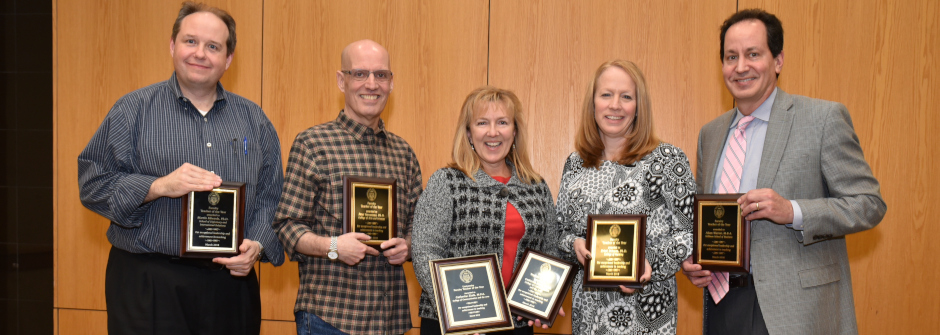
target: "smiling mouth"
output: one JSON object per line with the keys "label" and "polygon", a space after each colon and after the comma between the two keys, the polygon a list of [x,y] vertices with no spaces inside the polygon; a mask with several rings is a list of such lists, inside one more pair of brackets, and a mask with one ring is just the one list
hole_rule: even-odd
{"label": "smiling mouth", "polygon": [[746,83],[757,79],[755,78],[747,78],[745,79],[738,79],[734,80],[735,82],[742,83]]}
{"label": "smiling mouth", "polygon": [[502,142],[484,142],[484,144],[488,147],[493,148],[498,147],[500,146]]}
{"label": "smiling mouth", "polygon": [[606,119],[615,120],[621,120],[625,118],[624,116],[605,116]]}
{"label": "smiling mouth", "polygon": [[360,97],[366,100],[377,100],[379,97],[379,95],[369,95],[361,94]]}

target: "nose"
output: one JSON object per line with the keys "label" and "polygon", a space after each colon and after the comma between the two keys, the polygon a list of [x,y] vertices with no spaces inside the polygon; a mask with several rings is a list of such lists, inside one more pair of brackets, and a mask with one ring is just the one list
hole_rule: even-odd
{"label": "nose", "polygon": [[486,133],[486,135],[491,137],[495,137],[499,135],[499,132],[495,124],[496,123],[491,123],[488,127]]}
{"label": "nose", "polygon": [[739,73],[741,73],[746,72],[749,68],[748,64],[746,63],[744,59],[740,59],[736,62],[735,67],[735,71]]}
{"label": "nose", "polygon": [[366,78],[365,83],[365,87],[368,89],[377,89],[378,87],[378,83],[376,82],[374,74],[370,73],[368,78]]}
{"label": "nose", "polygon": [[610,104],[609,108],[613,110],[620,110],[622,106],[622,104],[618,96],[617,98],[613,99],[612,103]]}
{"label": "nose", "polygon": [[200,59],[205,58],[206,53],[205,51],[205,47],[207,47],[203,45],[203,46],[198,47],[195,53],[194,54],[195,57]]}

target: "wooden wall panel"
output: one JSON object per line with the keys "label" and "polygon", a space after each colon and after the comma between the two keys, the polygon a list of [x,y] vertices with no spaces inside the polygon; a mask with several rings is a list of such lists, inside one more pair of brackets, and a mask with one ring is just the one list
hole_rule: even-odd
{"label": "wooden wall panel", "polygon": [[[526,110],[533,139],[532,155],[535,168],[545,177],[556,196],[564,162],[574,147],[574,138],[587,85],[597,67],[606,60],[618,58],[634,61],[643,70],[651,91],[656,131],[662,139],[683,149],[694,167],[698,131],[705,123],[732,107],[731,99],[722,83],[718,51],[718,28],[724,17],[735,11],[735,1],[704,2],[676,1],[650,2],[598,1],[574,2],[536,2],[517,0],[494,0],[491,7],[490,84],[511,89],[520,96]],[[702,290],[694,287],[684,277],[680,277],[680,316],[679,332],[685,334],[700,333],[701,323]],[[570,328],[570,317],[565,321]]]}
{"label": "wooden wall panel", "polygon": [[[421,161],[425,179],[450,160],[450,149],[458,107],[469,90],[487,83],[514,90],[523,101],[534,145],[530,148],[536,169],[545,176],[556,195],[563,161],[572,150],[577,118],[587,82],[598,64],[613,57],[633,60],[643,69],[651,88],[657,132],[664,140],[683,148],[694,166],[697,134],[701,126],[733,105],[722,81],[718,56],[718,28],[723,19],[739,8],[763,7],[782,18],[787,35],[781,87],[791,93],[838,101],[848,105],[866,156],[880,182],[890,211],[878,228],[848,237],[860,333],[923,333],[940,326],[933,316],[939,314],[938,295],[929,283],[938,273],[929,266],[929,256],[940,251],[928,238],[940,235],[939,227],[927,223],[932,205],[940,200],[940,192],[928,188],[940,181],[928,168],[938,164],[940,118],[931,110],[940,103],[938,76],[931,66],[940,60],[940,5],[931,0],[816,1],[728,0],[704,3],[674,0],[645,3],[599,0],[572,3],[513,0],[437,1],[364,1],[210,0],[231,12],[238,22],[239,42],[232,66],[222,79],[226,88],[261,104],[279,132],[284,160],[295,135],[310,126],[334,119],[344,102],[334,80],[341,49],[351,41],[369,37],[389,48],[396,85],[383,118],[389,129],[409,141]],[[62,333],[104,333],[106,317],[104,310],[104,275],[109,245],[104,235],[109,221],[83,208],[78,200],[76,158],[115,101],[127,92],[168,78],[173,68],[168,53],[169,35],[180,1],[53,0],[54,136],[56,330]],[[277,268],[266,265],[260,267],[265,334],[293,333],[292,312],[298,283],[296,262]],[[680,335],[701,333],[701,292],[680,275]],[[571,316],[563,318],[552,332],[567,333]],[[409,278],[413,306],[420,288]],[[886,284],[902,281],[903,291]]]}
{"label": "wooden wall panel", "polygon": [[[116,100],[131,91],[169,78],[173,70],[169,50],[170,34],[181,3],[177,0],[147,1],[62,1],[56,3],[55,88],[55,104],[54,119],[55,147],[56,257],[56,307],[91,309],[104,309],[104,275],[110,246],[105,235],[109,221],[83,207],[79,201],[77,179],[77,157]],[[235,17],[238,24],[238,42],[235,59],[221,81],[225,87],[256,102],[260,102],[261,73],[261,1],[216,0],[206,2],[225,8]]]}
{"label": "wooden wall panel", "polygon": [[[340,55],[343,48],[353,41],[368,38],[380,43],[389,50],[395,85],[383,116],[387,129],[405,138],[414,149],[420,161],[425,181],[436,170],[449,162],[455,123],[461,102],[469,91],[486,83],[487,1],[448,2],[436,1],[282,1],[265,1],[263,105],[279,133],[285,162],[296,134],[314,125],[333,120],[344,105],[343,95],[337,87],[335,72],[340,69]],[[298,284],[296,262],[277,268],[265,267],[262,276],[263,319],[293,320],[292,310]],[[418,325],[417,303],[420,287],[409,272],[409,288],[412,292],[413,322]]]}
{"label": "wooden wall panel", "polygon": [[[930,223],[931,213],[940,196],[935,186],[940,182],[940,176],[932,172],[940,157],[940,136],[936,131],[940,126],[936,108],[940,103],[940,76],[935,69],[940,57],[940,4],[931,0],[889,1],[769,1],[741,0],[740,8],[763,8],[776,14],[783,23],[785,33],[784,62],[780,85],[786,92],[841,102],[847,106],[866,157],[881,185],[881,192],[888,205],[887,216],[877,228],[847,237],[859,330],[863,334],[900,333],[930,333],[940,324],[934,316],[940,314],[939,295],[933,283],[940,271],[931,265],[931,256],[940,253],[940,245],[931,242],[940,232],[940,226]],[[887,284],[901,281],[901,285]]]}
{"label": "wooden wall panel", "polygon": [[62,309],[56,309],[58,316],[55,322],[57,326],[57,331],[54,335],[98,335],[107,333],[107,314],[105,311],[87,310]]}

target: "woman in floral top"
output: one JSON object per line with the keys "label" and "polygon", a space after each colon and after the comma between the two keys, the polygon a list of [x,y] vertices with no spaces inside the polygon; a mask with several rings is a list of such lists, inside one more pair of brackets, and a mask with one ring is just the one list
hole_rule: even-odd
{"label": "woman in floral top", "polygon": [[576,141],[576,151],[570,155],[565,164],[556,208],[559,219],[564,227],[561,248],[566,257],[583,265],[591,256],[585,242],[587,216],[593,214],[647,214],[645,271],[640,281],[645,283],[641,289],[634,290],[622,286],[618,289],[586,288],[582,286],[584,270],[579,271],[573,285],[572,327],[574,334],[675,334],[677,322],[677,288],[674,274],[680,269],[680,262],[690,255],[692,239],[691,210],[695,187],[686,155],[675,146],[659,141],[654,133],[651,106],[647,84],[639,68],[632,62],[616,60],[601,64],[588,88]]}

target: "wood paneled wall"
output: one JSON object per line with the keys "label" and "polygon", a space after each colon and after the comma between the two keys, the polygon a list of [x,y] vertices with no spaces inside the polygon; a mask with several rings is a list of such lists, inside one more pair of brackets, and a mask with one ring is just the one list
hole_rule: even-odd
{"label": "wood paneled wall", "polygon": [[[762,7],[780,16],[786,32],[785,61],[780,86],[788,92],[841,102],[848,106],[867,159],[880,183],[889,208],[887,218],[875,229],[848,237],[860,333],[924,333],[940,325],[933,317],[940,313],[940,295],[930,283],[940,272],[930,265],[928,256],[940,253],[940,246],[927,242],[940,234],[940,226],[927,224],[933,204],[940,200],[939,177],[927,168],[938,164],[940,119],[933,110],[940,102],[940,76],[930,67],[940,61],[940,6],[933,0],[811,1],[747,0],[632,2],[602,0],[577,2],[506,0],[442,1],[361,1],[215,0],[206,2],[228,10],[238,20],[238,43],[233,64],[222,80],[226,88],[260,104],[278,129],[285,161],[295,134],[311,126],[334,119],[344,102],[334,80],[342,47],[352,41],[369,37],[389,49],[396,85],[383,118],[388,128],[406,139],[416,150],[426,179],[450,160],[450,148],[460,103],[469,91],[485,83],[514,90],[522,100],[530,128],[534,165],[556,193],[564,160],[572,149],[577,117],[588,81],[599,63],[616,57],[634,61],[643,69],[651,90],[658,136],[684,150],[693,164],[699,127],[734,105],[721,80],[718,53],[718,29],[723,19],[739,8]],[[179,0],[132,2],[116,0],[53,0],[56,272],[56,328],[60,334],[105,332],[104,273],[110,246],[104,235],[109,221],[83,208],[78,200],[76,158],[117,98],[133,90],[168,78],[172,70],[168,47],[171,26],[179,7]],[[281,267],[261,266],[263,334],[293,333],[292,312],[298,281],[295,262]],[[701,334],[701,292],[680,275],[680,334]],[[567,317],[553,329],[554,334],[571,332]],[[415,306],[420,288],[411,276],[409,282]]]}

